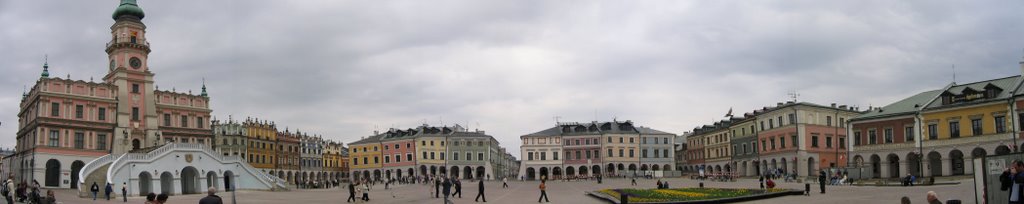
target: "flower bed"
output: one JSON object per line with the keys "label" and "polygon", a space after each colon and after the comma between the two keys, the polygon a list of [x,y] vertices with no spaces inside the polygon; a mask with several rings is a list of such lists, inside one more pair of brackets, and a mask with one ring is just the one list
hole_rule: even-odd
{"label": "flower bed", "polygon": [[621,195],[625,194],[629,196],[629,203],[667,203],[697,201],[713,201],[711,200],[729,201],[750,200],[784,195],[799,194],[803,192],[787,189],[773,189],[769,190],[749,189],[700,188],[678,188],[674,189],[606,189],[587,193],[617,203]]}

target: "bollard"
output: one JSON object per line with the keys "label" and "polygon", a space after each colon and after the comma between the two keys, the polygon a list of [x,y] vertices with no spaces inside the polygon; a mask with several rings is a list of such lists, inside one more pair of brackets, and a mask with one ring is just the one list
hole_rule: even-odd
{"label": "bollard", "polygon": [[704,188],[704,183],[702,182],[699,183],[699,188]]}
{"label": "bollard", "polygon": [[628,195],[623,193],[624,194],[620,194],[620,203],[623,204],[628,204],[628,200],[629,196]]}

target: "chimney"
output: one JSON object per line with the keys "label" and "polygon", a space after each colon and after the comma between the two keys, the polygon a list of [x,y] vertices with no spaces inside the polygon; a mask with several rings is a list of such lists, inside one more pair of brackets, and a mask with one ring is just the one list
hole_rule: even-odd
{"label": "chimney", "polygon": [[777,105],[777,106],[781,106],[784,104],[782,102],[778,102]]}
{"label": "chimney", "polygon": [[836,108],[836,103],[831,103],[831,107],[834,108]]}
{"label": "chimney", "polygon": [[837,108],[842,109],[847,109],[847,105],[841,105]]}

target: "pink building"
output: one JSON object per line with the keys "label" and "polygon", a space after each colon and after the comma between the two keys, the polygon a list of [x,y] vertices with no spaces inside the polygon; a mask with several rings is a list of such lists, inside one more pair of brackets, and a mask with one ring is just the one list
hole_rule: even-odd
{"label": "pink building", "polygon": [[[42,75],[29,92],[24,95],[20,105],[16,152],[6,159],[11,162],[10,168],[18,181],[38,180],[46,188],[79,188],[79,174],[85,163],[107,154],[119,154],[158,146],[168,142],[212,144],[212,134],[209,121],[211,110],[208,105],[209,100],[204,85],[200,94],[156,90],[154,74],[148,65],[148,55],[151,51],[146,35],[146,25],[142,23],[143,13],[134,1],[122,2],[112,17],[115,21],[111,28],[110,37],[105,50],[108,55],[108,73],[97,82],[71,79],[51,77],[48,63],[44,63]],[[75,67],[98,67],[93,64]]]}
{"label": "pink building", "polygon": [[384,137],[380,138],[383,150],[382,153],[384,160],[382,166],[385,178],[398,178],[402,177],[413,176],[415,172],[416,161],[415,152],[415,139],[416,130],[411,129],[407,130],[393,130],[383,133]]}

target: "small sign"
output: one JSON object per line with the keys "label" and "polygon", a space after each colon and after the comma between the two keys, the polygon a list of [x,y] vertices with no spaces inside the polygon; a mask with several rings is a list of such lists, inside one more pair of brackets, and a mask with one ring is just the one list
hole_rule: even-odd
{"label": "small sign", "polygon": [[1002,174],[1003,171],[1007,169],[1005,162],[1005,160],[999,159],[995,159],[991,160],[987,160],[987,167],[989,171],[989,174]]}

